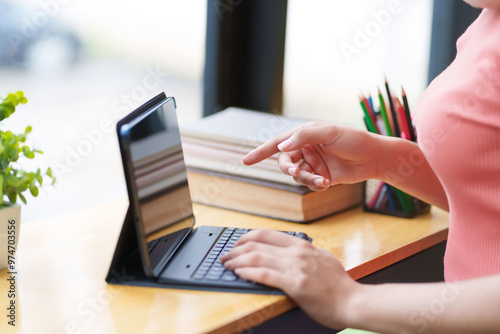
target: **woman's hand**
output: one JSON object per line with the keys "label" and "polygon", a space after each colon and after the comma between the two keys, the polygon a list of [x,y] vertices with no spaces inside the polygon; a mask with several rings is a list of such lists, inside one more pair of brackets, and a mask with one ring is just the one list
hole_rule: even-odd
{"label": "woman's hand", "polygon": [[281,151],[278,162],[280,168],[283,173],[293,176],[295,181],[306,186],[315,191],[326,190],[329,186],[341,183],[354,183],[374,178],[386,182],[407,193],[433,205],[448,211],[448,203],[446,194],[440,181],[417,144],[401,138],[382,136],[357,129],[318,122],[310,122],[280,135],[266,142],[246,155],[242,162],[247,165],[255,164]]}
{"label": "woman's hand", "polygon": [[252,231],[244,235],[236,242],[233,250],[221,258],[226,268],[233,270],[242,278],[271,286],[281,289],[290,297],[308,314],[317,321],[329,327],[342,328],[346,318],[343,314],[349,299],[356,289],[361,288],[361,285],[352,280],[332,254],[325,250],[316,248],[306,241],[277,231],[261,229]]}
{"label": "woman's hand", "polygon": [[297,182],[317,191],[326,189],[331,185],[341,183],[355,183],[371,178],[376,178],[378,171],[378,158],[383,137],[371,134],[366,131],[319,122],[310,122],[274,138],[247,154],[243,160],[243,164],[250,165],[265,159],[280,151],[279,166],[283,173],[293,176]]}
{"label": "woman's hand", "polygon": [[240,277],[281,289],[315,320],[326,326],[339,329],[349,327],[384,333],[500,333],[500,319],[498,315],[500,311],[500,274],[465,281],[413,284],[386,284],[366,285],[354,282],[339,262],[328,251],[316,248],[307,242],[278,231],[260,229],[251,231],[243,236],[236,242],[233,250],[220,259],[226,268],[235,271]]}

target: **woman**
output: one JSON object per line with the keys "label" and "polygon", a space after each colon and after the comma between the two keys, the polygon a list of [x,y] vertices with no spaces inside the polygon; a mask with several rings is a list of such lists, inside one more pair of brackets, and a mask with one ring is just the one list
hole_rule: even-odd
{"label": "woman", "polygon": [[[383,180],[425,201],[450,212],[450,225],[445,260],[445,283],[363,285],[352,280],[338,261],[328,252],[314,247],[306,242],[275,231],[259,230],[248,233],[237,242],[233,251],[221,258],[225,266],[244,278],[282,289],[308,314],[322,324],[335,328],[351,327],[386,333],[480,333],[500,333],[500,0],[467,0],[472,5],[485,9],[458,41],[456,59],[424,92],[415,110],[415,121],[419,140],[418,144],[398,138],[380,136],[358,130],[321,123],[310,123],[274,138],[248,154],[242,162],[253,164],[281,151],[279,165],[282,171],[313,190],[321,191],[334,184],[358,182],[373,178]],[[401,172],[401,161],[409,161],[415,168],[411,175]],[[440,299],[445,306],[438,313],[428,311]]]}

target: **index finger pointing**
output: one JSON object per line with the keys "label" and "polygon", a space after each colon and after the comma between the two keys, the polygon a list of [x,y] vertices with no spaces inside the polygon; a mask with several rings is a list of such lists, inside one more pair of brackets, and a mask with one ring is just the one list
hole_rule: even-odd
{"label": "index finger pointing", "polygon": [[282,142],[292,136],[294,130],[292,130],[287,132],[273,138],[256,148],[247,154],[241,161],[246,165],[252,165],[272,156],[280,151],[277,146]]}
{"label": "index finger pointing", "polygon": [[303,147],[307,145],[318,144],[329,144],[334,141],[339,137],[338,131],[332,131],[335,129],[332,126],[325,123],[309,122],[273,138],[255,149],[249,153],[243,158],[242,162],[247,165],[254,164],[263,160],[280,151],[289,152]]}

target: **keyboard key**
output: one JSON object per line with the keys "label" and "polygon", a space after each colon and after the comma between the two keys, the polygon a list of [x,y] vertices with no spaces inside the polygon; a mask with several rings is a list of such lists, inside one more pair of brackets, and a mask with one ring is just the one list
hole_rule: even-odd
{"label": "keyboard key", "polygon": [[197,280],[199,280],[203,279],[205,275],[203,274],[197,273],[193,278]]}
{"label": "keyboard key", "polygon": [[207,273],[207,271],[197,271],[195,275],[195,278],[201,276],[201,278],[205,276]]}
{"label": "keyboard key", "polygon": [[239,278],[234,273],[230,271],[227,271],[223,274],[222,279],[224,281],[235,281]]}
{"label": "keyboard key", "polygon": [[213,268],[210,270],[210,274],[214,273],[215,274],[221,273],[222,275],[222,272],[226,269],[224,268]]}
{"label": "keyboard key", "polygon": [[205,278],[205,279],[210,280],[220,280],[221,276],[222,273],[209,273]]}

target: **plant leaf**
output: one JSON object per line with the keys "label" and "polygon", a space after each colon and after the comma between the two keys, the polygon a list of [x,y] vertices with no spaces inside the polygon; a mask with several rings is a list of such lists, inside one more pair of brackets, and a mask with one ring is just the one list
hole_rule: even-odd
{"label": "plant leaf", "polygon": [[32,159],[36,156],[35,155],[34,152],[30,150],[28,146],[23,146],[22,149],[23,153],[27,158]]}
{"label": "plant leaf", "polygon": [[13,203],[17,203],[17,194],[14,189],[14,191],[12,192],[8,192],[8,195],[7,193],[10,202]]}
{"label": "plant leaf", "polygon": [[22,201],[24,204],[28,204],[27,203],[26,199],[20,192],[19,197]]}
{"label": "plant leaf", "polygon": [[38,182],[40,186],[43,184],[43,177],[40,172],[40,169],[38,169],[36,174],[35,177],[35,178]]}
{"label": "plant leaf", "polygon": [[26,104],[28,101],[26,97],[24,96],[24,92],[22,91],[17,91],[16,94],[19,101],[19,103]]}
{"label": "plant leaf", "polygon": [[13,103],[7,102],[8,103],[3,103],[0,105],[0,109],[2,114],[2,119],[5,118],[9,117],[11,114],[15,112],[15,107]]}
{"label": "plant leaf", "polygon": [[19,103],[19,99],[17,95],[18,94],[9,93],[6,98],[5,100],[9,103],[11,103],[15,106],[17,106]]}
{"label": "plant leaf", "polygon": [[[31,194],[35,197],[37,197],[39,193],[39,191],[37,187],[32,185],[31,187],[30,185],[30,190]],[[20,197],[23,195],[19,194]]]}

